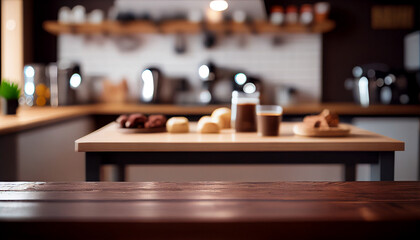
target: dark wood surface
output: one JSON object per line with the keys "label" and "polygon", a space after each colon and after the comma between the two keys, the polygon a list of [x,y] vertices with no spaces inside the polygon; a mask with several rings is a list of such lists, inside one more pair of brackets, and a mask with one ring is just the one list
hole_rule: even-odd
{"label": "dark wood surface", "polygon": [[382,237],[402,239],[409,234],[414,234],[416,240],[420,234],[420,182],[299,182],[253,183],[202,182],[188,183],[157,183],[153,182],[135,183],[0,183],[0,228],[5,239],[37,238],[66,239],[250,239],[378,239]]}

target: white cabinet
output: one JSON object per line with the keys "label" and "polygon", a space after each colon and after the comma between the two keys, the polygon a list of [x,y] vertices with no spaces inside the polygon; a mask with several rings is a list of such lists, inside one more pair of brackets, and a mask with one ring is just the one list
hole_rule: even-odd
{"label": "white cabinet", "polygon": [[[419,180],[419,147],[420,129],[419,131],[420,123],[419,118],[404,118],[400,117],[396,118],[386,117],[375,118],[371,117],[362,117],[358,118],[354,118],[352,123],[358,127],[384,135],[405,142],[405,151],[396,152],[395,157],[395,180],[400,181],[415,181]],[[357,180],[370,180],[370,165],[360,165],[357,170]]]}
{"label": "white cabinet", "polygon": [[83,117],[62,122],[21,132],[17,134],[16,144],[17,148],[17,176],[19,181],[85,181],[85,158],[84,153],[75,152],[75,146],[74,141],[79,138],[93,131],[94,130],[93,121],[90,117]]}

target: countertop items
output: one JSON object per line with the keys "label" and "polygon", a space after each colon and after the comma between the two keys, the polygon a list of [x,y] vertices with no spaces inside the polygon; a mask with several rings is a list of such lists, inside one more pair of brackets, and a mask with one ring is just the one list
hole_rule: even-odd
{"label": "countertop items", "polygon": [[316,115],[309,116],[305,116],[302,123],[298,123],[293,127],[293,132],[298,135],[312,137],[341,137],[349,135],[351,129],[348,125],[339,124],[339,119],[338,115],[334,113],[327,109],[324,109],[320,114]]}
{"label": "countertop items", "polygon": [[169,119],[166,124],[166,128],[169,133],[188,133],[189,131],[189,122],[187,118],[185,117],[173,117]]}
{"label": "countertop items", "polygon": [[162,115],[152,115],[148,116],[144,114],[140,113],[133,113],[135,114],[126,115],[122,115],[118,117],[116,121],[119,125],[120,128],[132,128],[143,129],[160,128],[165,127],[166,123],[166,117]]}
{"label": "countertop items", "polygon": [[105,183],[67,182],[53,183],[22,182],[14,183],[2,182],[0,186],[0,200],[2,235],[7,239],[28,239],[35,235],[43,239],[54,239],[59,235],[64,235],[66,239],[107,239],[111,236],[120,239],[135,239],[141,236],[145,239],[171,239],[175,237],[185,239],[277,239],[280,235],[282,239],[419,239],[418,223],[420,219],[420,182],[270,182],[266,183],[232,182],[207,182],[163,183],[155,182]]}
{"label": "countertop items", "polygon": [[221,128],[220,127],[217,122],[213,121],[211,117],[209,116],[205,116],[201,117],[197,124],[197,132],[202,133],[220,133]]}
{"label": "countertop items", "polygon": [[324,127],[317,128],[310,126],[304,123],[297,123],[293,128],[293,132],[297,135],[311,137],[344,137],[349,135],[351,129],[348,125],[344,124],[340,124],[336,127],[328,128],[322,128]]}
{"label": "countertop items", "polygon": [[119,126],[119,131],[126,133],[147,133],[166,132],[166,122],[167,120],[165,116],[160,114],[158,115],[150,115],[148,116],[144,114],[140,113],[133,113],[135,114],[126,115],[124,114],[115,119]]}
{"label": "countertop items", "polygon": [[[125,113],[130,113],[143,112],[149,114],[182,115],[206,115],[210,114],[217,108],[227,106],[219,105],[195,106],[165,105],[125,104],[95,104],[93,105],[65,106],[61,107],[34,107],[30,108],[20,107],[16,116],[0,116],[0,134],[12,133],[67,120],[74,118],[92,115],[119,115]],[[283,106],[283,116],[304,115],[318,113],[327,108],[342,116],[413,116],[420,117],[420,105],[372,105],[366,108],[352,103],[327,103],[319,104],[315,103],[313,104],[303,104]]]}

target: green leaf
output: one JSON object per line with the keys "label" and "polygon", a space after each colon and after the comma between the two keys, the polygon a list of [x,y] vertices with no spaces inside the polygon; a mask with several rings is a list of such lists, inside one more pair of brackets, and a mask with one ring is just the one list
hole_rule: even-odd
{"label": "green leaf", "polygon": [[10,82],[4,79],[2,79],[0,86],[0,96],[6,99],[17,99],[20,97],[20,93],[21,91],[18,85],[15,83]]}

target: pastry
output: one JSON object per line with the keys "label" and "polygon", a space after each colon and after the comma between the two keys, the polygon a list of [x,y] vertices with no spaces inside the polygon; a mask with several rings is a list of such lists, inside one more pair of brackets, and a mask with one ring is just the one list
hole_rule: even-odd
{"label": "pastry", "polygon": [[230,128],[231,122],[231,111],[229,108],[225,108],[225,107],[223,108],[219,108],[213,111],[211,115],[212,120],[218,124],[220,128],[221,129]]}
{"label": "pastry", "polygon": [[166,122],[167,120],[165,116],[161,115],[150,115],[146,123],[144,124],[145,128],[158,128],[165,127]]}
{"label": "pastry", "polygon": [[187,118],[183,117],[171,117],[166,123],[166,127],[168,132],[171,133],[185,133],[189,132],[189,122]]}
{"label": "pastry", "polygon": [[128,118],[125,124],[125,127],[128,128],[142,128],[144,127],[144,123],[148,120],[147,116],[143,115],[145,114],[138,113],[136,114],[131,114]]}
{"label": "pastry", "polygon": [[197,131],[200,133],[218,133],[220,132],[220,128],[219,124],[214,121],[213,121],[212,117],[208,116],[203,116],[198,122],[197,127]]}

